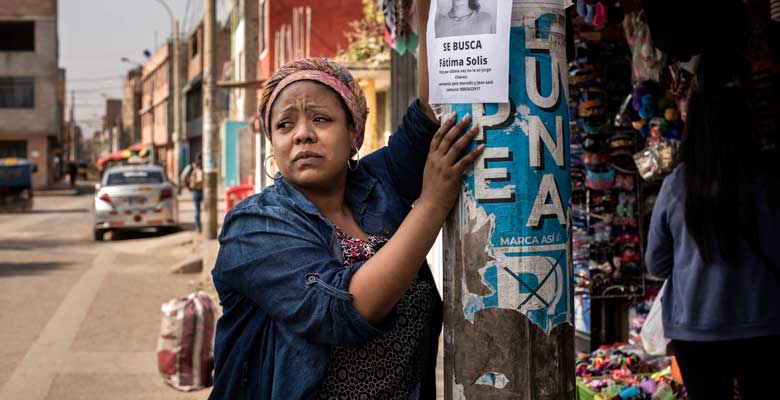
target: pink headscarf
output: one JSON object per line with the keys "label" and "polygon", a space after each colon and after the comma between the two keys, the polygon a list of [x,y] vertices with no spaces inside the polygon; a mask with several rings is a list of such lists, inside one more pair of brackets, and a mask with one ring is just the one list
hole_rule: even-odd
{"label": "pink headscarf", "polygon": [[353,143],[353,154],[362,146],[368,109],[364,93],[362,89],[346,68],[327,58],[310,58],[293,61],[283,66],[267,81],[263,89],[259,108],[262,120],[264,134],[271,140],[270,129],[270,111],[274,102],[283,89],[293,83],[304,80],[310,80],[326,85],[337,93],[344,102],[351,115],[356,133]]}

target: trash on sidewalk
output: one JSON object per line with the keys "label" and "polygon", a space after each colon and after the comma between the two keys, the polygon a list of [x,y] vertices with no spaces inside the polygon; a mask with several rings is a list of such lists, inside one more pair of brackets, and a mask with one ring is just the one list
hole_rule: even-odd
{"label": "trash on sidewalk", "polygon": [[214,364],[213,348],[216,316],[214,304],[206,292],[199,291],[190,294],[186,297],[172,299],[162,305],[161,309],[162,315],[160,334],[157,347],[158,367],[160,373],[167,384],[178,390],[185,391],[198,390],[212,385]]}

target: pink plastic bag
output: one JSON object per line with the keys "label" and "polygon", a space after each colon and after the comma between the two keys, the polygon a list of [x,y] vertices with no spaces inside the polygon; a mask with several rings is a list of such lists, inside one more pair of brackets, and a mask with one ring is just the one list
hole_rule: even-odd
{"label": "pink plastic bag", "polygon": [[165,382],[176,389],[183,391],[196,390],[211,386],[213,379],[212,373],[214,366],[213,348],[215,327],[215,308],[209,296],[204,292],[197,292],[183,298],[175,298],[163,304],[161,308],[162,316],[161,328],[157,346],[158,368]]}

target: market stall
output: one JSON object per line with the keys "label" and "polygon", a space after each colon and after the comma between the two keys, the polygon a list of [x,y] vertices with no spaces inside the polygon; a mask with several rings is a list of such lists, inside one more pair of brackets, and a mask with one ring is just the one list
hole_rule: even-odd
{"label": "market stall", "polygon": [[[575,283],[575,323],[579,356],[577,360],[578,399],[671,399],[686,398],[674,357],[668,357],[664,342],[660,347],[639,336],[663,281],[650,275],[644,263],[648,227],[663,178],[674,170],[685,126],[688,97],[696,83],[698,57],[680,57],[691,38],[684,35],[673,36],[671,32],[686,32],[697,36],[696,28],[674,29],[682,22],[679,17],[658,14],[665,7],[657,6],[651,17],[638,1],[612,1],[578,0],[568,13],[571,20],[569,66],[570,112],[571,120],[572,236]],[[743,53],[750,63],[753,116],[752,139],[762,150],[776,152],[778,100],[774,91],[780,72],[776,39],[780,30],[780,18],[770,22],[769,1],[751,0],[745,2],[750,28]],[[669,28],[660,35],[671,53],[665,54],[656,48],[647,18],[656,18]],[[690,17],[693,5],[685,5],[685,15]],[[655,347],[656,356],[649,356],[644,350]]]}
{"label": "market stall", "polygon": [[[676,92],[668,89],[662,55],[653,48],[646,22],[636,4],[625,4],[624,8],[614,7],[606,10],[607,19],[590,18],[590,4],[581,0],[572,12],[574,58],[569,62],[573,227],[573,255],[576,289],[575,303],[577,328],[590,351],[605,343],[635,340],[659,284],[647,274],[642,258],[647,226],[659,180],[673,168],[673,153],[678,145],[683,123],[678,106],[678,99],[684,97],[687,86],[680,82],[689,76],[680,71],[670,80],[679,87]],[[604,3],[597,2],[591,7],[602,8]]]}
{"label": "market stall", "polygon": [[643,350],[641,346],[616,344],[601,346],[590,354],[582,353],[578,355],[576,367],[577,385],[577,400],[598,400],[621,399],[675,400],[687,398],[684,387],[680,382],[679,375],[671,357],[662,356],[650,357]]}

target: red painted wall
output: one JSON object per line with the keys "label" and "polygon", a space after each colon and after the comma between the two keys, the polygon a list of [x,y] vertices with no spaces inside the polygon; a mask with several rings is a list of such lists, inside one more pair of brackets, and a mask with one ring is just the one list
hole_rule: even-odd
{"label": "red painted wall", "polygon": [[[351,30],[350,23],[363,17],[361,0],[267,0],[259,2],[259,6],[265,5],[267,14],[265,32],[266,50],[260,52],[258,67],[258,79],[263,80],[268,79],[273,72],[275,48],[275,34],[285,24],[292,25],[292,11],[294,7],[307,6],[311,8],[311,29],[310,56],[315,57],[334,57],[338,49],[346,49],[347,43],[345,32]],[[259,49],[263,47],[258,43]],[[259,11],[260,16],[263,12]]]}

